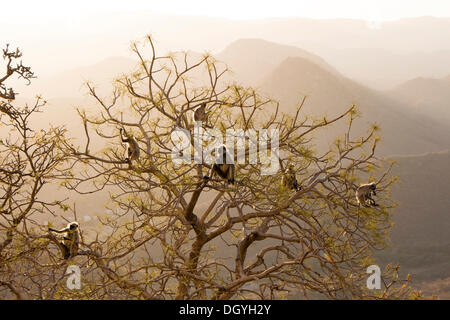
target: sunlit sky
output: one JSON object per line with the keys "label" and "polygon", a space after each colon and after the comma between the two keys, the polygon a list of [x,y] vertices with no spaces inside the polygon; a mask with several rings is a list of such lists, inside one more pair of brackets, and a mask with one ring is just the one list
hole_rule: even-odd
{"label": "sunlit sky", "polygon": [[232,19],[249,19],[273,17],[300,17],[326,19],[331,18],[352,18],[376,21],[394,20],[399,18],[423,16],[450,17],[450,0],[275,0],[228,0],[224,1],[214,0],[114,0],[88,0],[66,1],[47,0],[33,1],[17,0],[5,2],[1,6],[0,17],[3,21],[12,22],[19,17],[29,16],[32,20],[53,17],[72,17],[81,16],[91,13],[118,11],[149,11],[155,13],[208,16]]}

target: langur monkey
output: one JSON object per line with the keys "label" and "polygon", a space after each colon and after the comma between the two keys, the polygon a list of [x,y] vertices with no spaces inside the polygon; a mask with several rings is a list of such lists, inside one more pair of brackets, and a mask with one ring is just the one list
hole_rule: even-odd
{"label": "langur monkey", "polygon": [[211,128],[213,127],[209,124],[208,123],[208,114],[206,111],[206,103],[202,103],[200,107],[196,109],[193,116],[194,122],[201,122],[206,127]]}
{"label": "langur monkey", "polygon": [[376,195],[376,185],[373,181],[372,183],[364,184],[363,184],[358,187],[356,191],[356,197],[358,204],[363,206],[366,207],[374,206],[378,206],[378,205],[372,197],[371,194]]}
{"label": "langur monkey", "polygon": [[294,167],[291,163],[285,171],[282,178],[282,185],[292,190],[301,190],[301,186],[299,186],[297,181],[295,172]]}
{"label": "langur monkey", "polygon": [[235,165],[233,164],[227,164],[227,150],[226,148],[223,144],[222,146],[217,149],[219,149],[219,153],[222,157],[222,164],[214,164],[212,168],[209,176],[208,176],[203,177],[206,179],[210,179],[211,178],[216,174],[221,178],[234,185]]}
{"label": "langur monkey", "polygon": [[202,103],[200,107],[195,110],[194,115],[194,121],[198,121],[202,122],[205,121],[206,123],[207,118],[206,107],[206,103]]}
{"label": "langur monkey", "polygon": [[[128,157],[124,160],[127,162],[131,163],[132,160],[138,160],[138,159],[140,155],[140,151],[139,146],[137,142],[133,137],[132,135],[128,135],[126,131],[121,128],[120,127],[120,132],[121,140],[127,144],[127,153]],[[125,134],[125,138],[123,137],[122,132],[123,130]]]}
{"label": "langur monkey", "polygon": [[78,222],[70,222],[65,229],[58,230],[51,228],[47,230],[59,233],[65,233],[64,237],[62,242],[60,242],[60,247],[62,251],[63,257],[65,259],[76,256],[78,252],[79,244],[79,226]]}

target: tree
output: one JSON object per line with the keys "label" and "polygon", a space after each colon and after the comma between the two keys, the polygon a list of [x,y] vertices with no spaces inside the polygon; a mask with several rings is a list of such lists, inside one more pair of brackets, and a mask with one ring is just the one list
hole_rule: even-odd
{"label": "tree", "polygon": [[[84,194],[110,192],[108,209],[115,214],[101,221],[102,227],[97,236],[85,241],[81,257],[85,256],[94,262],[90,270],[96,270],[95,281],[91,282],[97,298],[226,299],[244,297],[267,299],[293,296],[339,298],[403,298],[412,293],[409,287],[396,285],[402,282],[397,273],[384,275],[385,289],[374,292],[366,289],[366,269],[373,261],[372,252],[384,248],[390,226],[389,216],[392,205],[386,192],[393,181],[385,172],[379,172],[380,162],[375,153],[377,143],[376,126],[372,127],[365,137],[353,137],[351,129],[357,115],[355,105],[333,119],[313,120],[302,114],[302,107],[307,101],[304,97],[292,116],[280,114],[277,102],[262,97],[253,89],[226,83],[227,68],[208,55],[193,57],[186,53],[158,56],[151,37],[147,37],[149,58],[140,43],[133,44],[132,49],[140,61],[136,72],[118,79],[110,98],[102,98],[93,85],[88,84],[89,93],[100,108],[98,112],[77,111],[84,125],[86,143],[79,147],[65,141],[66,154],[72,158],[71,168],[76,174],[64,183],[68,189]],[[279,132],[279,152],[269,145],[271,157],[277,156],[282,169],[289,163],[294,164],[301,189],[295,192],[280,185],[283,170],[271,175],[261,175],[262,163],[237,163],[235,185],[227,185],[218,178],[203,179],[211,165],[204,162],[173,163],[172,152],[176,146],[172,134],[178,126],[193,136],[192,111],[202,103],[207,103],[209,123],[224,136],[228,129],[243,130],[273,129]],[[313,148],[314,135],[338,121],[348,121],[348,132],[327,150],[320,152]],[[357,207],[354,192],[359,183],[368,179],[375,181],[382,196],[380,208]],[[140,160],[129,163],[125,161],[123,146],[119,142],[119,132],[121,128],[136,138],[141,150]],[[247,159],[252,154],[246,150]]]}
{"label": "tree", "polygon": [[41,113],[46,103],[41,97],[37,97],[33,105],[20,107],[14,104],[16,93],[13,88],[6,86],[7,80],[15,75],[29,83],[34,75],[30,68],[17,61],[22,55],[21,50],[11,51],[7,45],[3,52],[3,57],[6,62],[6,74],[0,77],[0,128],[2,135],[0,142],[0,293],[1,297],[14,297],[19,299],[32,297],[43,298],[42,289],[49,279],[44,276],[46,267],[39,262],[51,238],[41,235],[45,228],[41,222],[40,216],[45,213],[54,214],[57,208],[64,207],[63,201],[46,199],[44,191],[60,178],[65,177],[65,173],[59,170],[66,159],[60,147],[65,130],[59,127],[36,130],[32,125],[36,114]]}

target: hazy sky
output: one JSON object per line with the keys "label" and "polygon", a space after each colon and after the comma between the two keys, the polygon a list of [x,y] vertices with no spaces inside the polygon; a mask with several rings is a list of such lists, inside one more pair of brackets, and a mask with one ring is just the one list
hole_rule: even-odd
{"label": "hazy sky", "polygon": [[[358,30],[346,30],[347,23],[342,24],[343,28],[337,35],[331,29],[315,27],[324,42],[317,42],[314,35],[284,29],[287,25],[272,29],[268,23],[259,21],[228,23],[218,19],[196,18],[200,16],[215,17],[239,20],[285,17],[299,17],[316,19],[349,18],[366,20],[369,28],[376,29],[383,26],[382,21],[421,16],[450,17],[450,0],[261,0],[119,0],[79,0],[75,1],[35,0],[2,1],[0,8],[0,47],[7,43],[21,48],[26,56],[26,60],[40,76],[52,74],[75,67],[90,65],[112,56],[130,56],[129,45],[131,41],[140,39],[147,33],[152,34],[158,42],[160,52],[184,50],[219,52],[232,42],[240,38],[260,38],[279,43],[299,46],[322,56],[319,48],[341,46],[345,43],[352,47],[380,46],[393,52],[408,52],[416,50],[450,50],[445,40],[448,34],[439,29],[423,29],[420,37],[407,31],[392,37],[379,35],[382,39],[375,43],[367,43],[367,32],[362,25]],[[192,16],[185,19],[169,15],[181,15]]]}
{"label": "hazy sky", "polygon": [[398,18],[424,16],[450,17],[450,0],[275,0],[229,0],[225,1],[211,0],[128,0],[79,0],[75,1],[45,0],[35,1],[17,0],[4,3],[0,15],[0,20],[12,22],[19,16],[27,16],[32,18],[65,17],[75,17],[92,12],[119,11],[139,11],[146,10],[158,13],[214,16],[232,19],[248,19],[272,17],[287,17],[291,16],[313,18],[353,18],[378,21],[387,20],[394,20]]}

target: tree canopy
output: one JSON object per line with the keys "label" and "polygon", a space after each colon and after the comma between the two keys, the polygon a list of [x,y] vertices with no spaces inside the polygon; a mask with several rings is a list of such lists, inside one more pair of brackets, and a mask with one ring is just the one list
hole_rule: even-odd
{"label": "tree canopy", "polygon": [[[228,67],[207,54],[201,56],[185,53],[159,56],[150,35],[143,43],[134,43],[131,48],[140,62],[134,72],[116,79],[111,95],[101,96],[93,84],[87,84],[90,96],[98,106],[96,110],[81,108],[76,109],[84,127],[84,142],[74,142],[62,127],[34,130],[28,126],[28,119],[43,106],[39,97],[34,108],[14,109],[11,99],[2,103],[2,124],[12,127],[11,138],[0,141],[0,216],[0,295],[15,294],[16,298],[147,299],[233,299],[242,297],[255,299],[308,298],[352,299],[359,298],[408,298],[416,295],[398,275],[398,266],[389,266],[383,276],[383,289],[368,291],[366,268],[373,263],[373,253],[387,245],[393,203],[389,198],[389,188],[394,181],[382,167],[382,160],[376,157],[377,126],[369,127],[366,136],[354,136],[351,125],[359,118],[355,105],[349,105],[347,111],[332,118],[312,119],[301,111],[308,97],[300,97],[291,114],[280,113],[278,103],[252,89],[227,81]],[[37,218],[41,212],[50,211],[62,215],[73,214],[69,201],[56,200],[40,201],[36,195],[47,182],[80,194],[108,194],[109,200],[105,205],[112,214],[101,218],[94,233],[83,234],[79,254],[68,261],[62,261],[53,237]],[[209,135],[229,136],[226,132],[255,133],[245,140],[244,161],[235,161],[236,171],[234,186],[217,177],[205,178],[213,164],[197,157],[182,162],[174,160],[179,129],[189,137],[186,150],[195,155],[199,150],[193,141],[200,136],[205,149],[213,143]],[[368,181],[376,182],[380,206],[367,208],[358,206],[355,197],[356,187]],[[315,150],[314,141],[335,122],[346,122],[349,130],[325,150]],[[120,128],[134,137],[141,149],[138,161],[127,162],[119,132]],[[75,264],[81,267],[83,288],[74,292],[64,287],[67,264]],[[207,106],[208,127],[202,132],[195,131],[192,114],[201,103]],[[300,188],[293,190],[280,183],[288,165],[293,165]],[[263,174],[268,159],[275,159],[279,169],[270,174]],[[14,72],[29,80],[32,71],[18,67]],[[0,96],[6,100],[10,91],[0,82]],[[265,136],[266,132],[277,132],[278,143]],[[268,143],[258,145],[252,137]]]}

